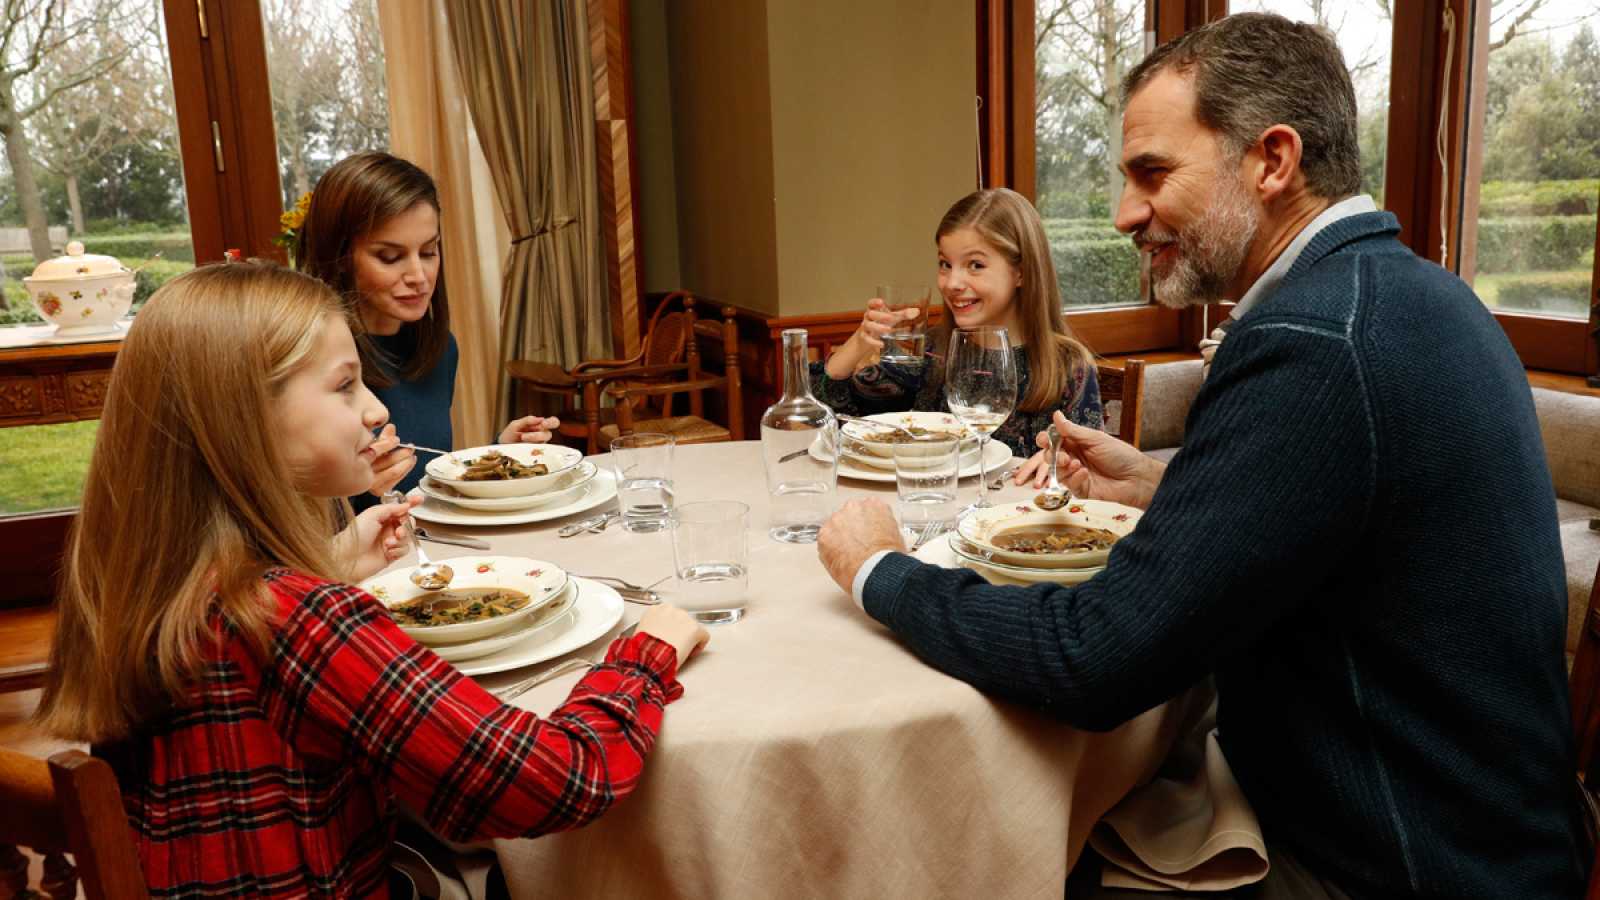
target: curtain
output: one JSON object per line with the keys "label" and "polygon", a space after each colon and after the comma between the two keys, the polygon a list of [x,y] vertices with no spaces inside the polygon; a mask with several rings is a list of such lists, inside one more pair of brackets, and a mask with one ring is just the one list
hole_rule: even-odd
{"label": "curtain", "polygon": [[452,415],[452,427],[457,448],[492,443],[506,420],[497,394],[503,381],[498,312],[503,269],[497,250],[510,241],[482,148],[478,145],[449,40],[444,0],[378,0],[379,21],[384,43],[390,119],[390,152],[415,163],[433,176],[440,193],[442,245],[452,328],[461,352]]}
{"label": "curtain", "polygon": [[[469,109],[493,177],[494,188],[511,234],[499,318],[501,360],[528,359],[569,367],[583,360],[610,356],[604,253],[601,239],[595,137],[595,106],[584,0],[452,0],[446,8],[450,37]],[[496,404],[507,416],[512,412],[503,379]]]}

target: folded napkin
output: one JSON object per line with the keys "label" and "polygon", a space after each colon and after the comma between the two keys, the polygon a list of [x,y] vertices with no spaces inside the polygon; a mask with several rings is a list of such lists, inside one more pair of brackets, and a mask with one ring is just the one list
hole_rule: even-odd
{"label": "folded napkin", "polygon": [[1156,778],[1132,792],[1096,824],[1088,842],[1108,863],[1101,874],[1103,886],[1149,890],[1223,891],[1264,879],[1270,866],[1260,824],[1232,775],[1208,717],[1205,727],[1181,738]]}

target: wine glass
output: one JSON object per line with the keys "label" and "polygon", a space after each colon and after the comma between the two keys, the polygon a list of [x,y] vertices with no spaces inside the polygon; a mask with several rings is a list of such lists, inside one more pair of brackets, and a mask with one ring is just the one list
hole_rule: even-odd
{"label": "wine glass", "polygon": [[1006,328],[993,326],[953,330],[946,360],[946,401],[951,412],[979,437],[979,496],[972,508],[989,508],[987,477],[984,459],[987,444],[993,432],[1010,417],[1017,402],[1018,379],[1013,346]]}

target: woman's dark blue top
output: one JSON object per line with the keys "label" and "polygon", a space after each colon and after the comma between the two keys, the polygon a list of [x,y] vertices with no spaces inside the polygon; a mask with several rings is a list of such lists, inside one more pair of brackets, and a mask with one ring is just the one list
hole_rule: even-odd
{"label": "woman's dark blue top", "polygon": [[[416,337],[413,329],[404,328],[390,336],[368,335],[386,362],[386,374],[396,379],[389,387],[373,391],[379,400],[385,405],[402,441],[447,450],[454,448],[450,413],[459,358],[456,340],[451,334],[446,350],[434,367],[416,379],[400,380],[397,373],[416,350]],[[420,452],[417,463],[395,489],[407,492],[417,485],[431,456]],[[377,499],[368,492],[350,499],[357,512],[377,503]]]}

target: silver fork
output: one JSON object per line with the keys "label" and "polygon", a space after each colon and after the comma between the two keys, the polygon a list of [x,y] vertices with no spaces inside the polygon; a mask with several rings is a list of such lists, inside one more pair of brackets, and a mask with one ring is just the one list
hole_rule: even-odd
{"label": "silver fork", "polygon": [[927,524],[919,533],[911,548],[911,552],[915,552],[925,545],[928,541],[944,533],[949,527],[946,522],[936,521]]}
{"label": "silver fork", "polygon": [[[600,660],[593,660],[582,658],[569,659],[544,670],[528,678],[503,687],[491,690],[490,693],[502,701],[508,701],[543,683],[565,674],[582,669],[589,669],[600,665],[604,658],[603,651]],[[635,633],[638,626],[637,621],[621,633],[620,638],[625,640]]]}

